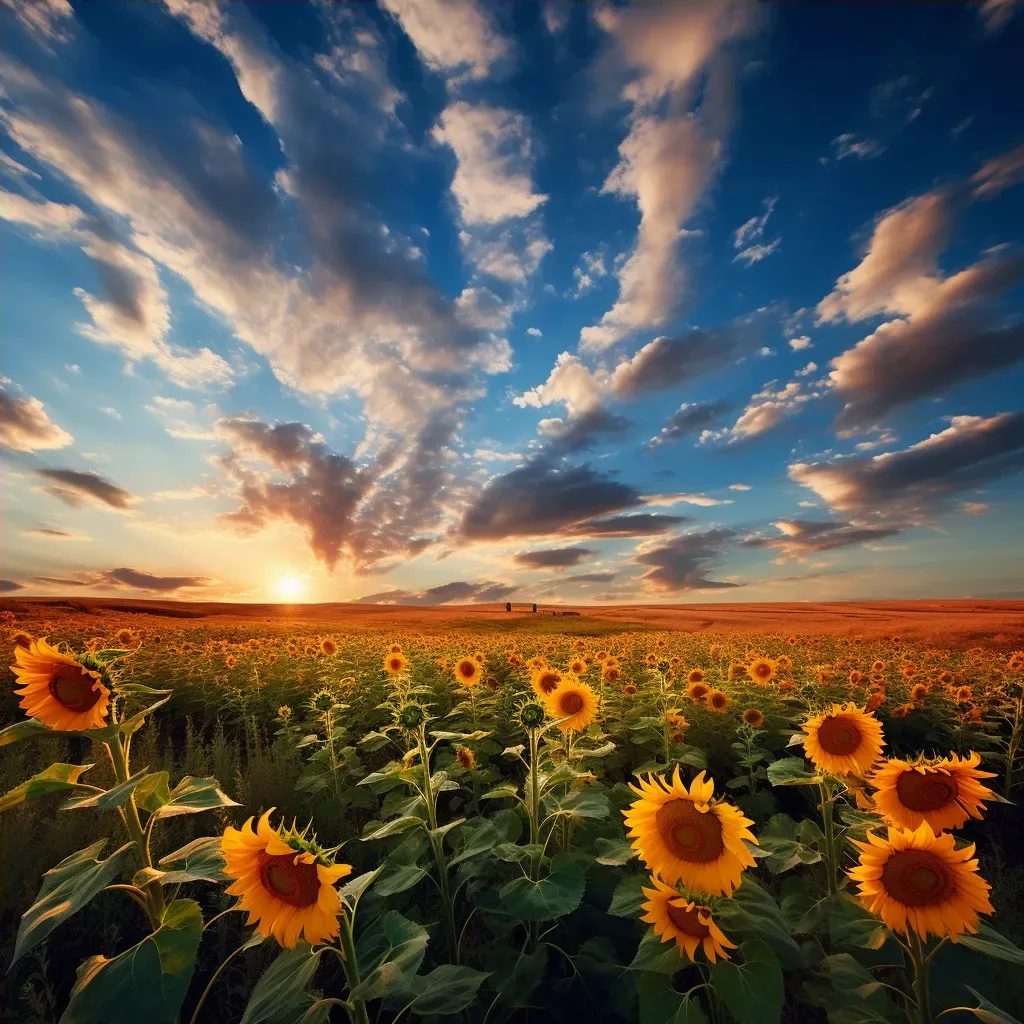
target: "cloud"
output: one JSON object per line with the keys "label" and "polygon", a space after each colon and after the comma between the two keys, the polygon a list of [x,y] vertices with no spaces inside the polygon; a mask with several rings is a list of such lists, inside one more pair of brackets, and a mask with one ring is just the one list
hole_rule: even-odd
{"label": "cloud", "polygon": [[576,524],[562,531],[564,534],[597,538],[623,538],[653,535],[666,533],[680,525],[692,521],[691,517],[653,513],[638,513],[597,518]]}
{"label": "cloud", "polygon": [[372,594],[358,599],[357,603],[412,605],[436,606],[454,602],[466,602],[487,603],[501,600],[520,589],[518,585],[499,583],[488,581],[457,581],[418,591],[395,589]]}
{"label": "cloud", "polygon": [[12,395],[4,384],[0,383],[0,446],[16,451],[30,452],[63,448],[74,440],[69,433],[51,421],[39,400],[29,396],[23,398]]}
{"label": "cloud", "polygon": [[[605,181],[602,192],[635,200],[641,216],[635,247],[618,271],[619,297],[597,324],[581,330],[580,345],[584,351],[603,351],[636,331],[664,326],[678,311],[687,281],[676,250],[684,228],[720,165],[731,114],[731,72],[718,54],[727,43],[748,31],[751,20],[743,5],[702,3],[600,8],[595,18],[610,36],[621,64],[635,73],[621,95],[632,104],[629,132],[619,147],[619,162]],[[671,101],[665,110],[658,107],[667,96]],[[703,84],[699,105],[697,83]]]}
{"label": "cloud", "polygon": [[835,161],[840,161],[849,157],[855,157],[861,160],[875,158],[885,152],[885,146],[876,140],[868,138],[861,139],[854,133],[844,133],[833,139],[831,144]]}
{"label": "cloud", "polygon": [[596,281],[608,275],[603,249],[595,252],[582,252],[579,264],[573,268],[573,274],[576,286],[574,295],[576,299],[596,285]]}
{"label": "cloud", "polygon": [[463,541],[494,541],[512,537],[545,535],[559,532],[591,518],[639,505],[640,495],[631,487],[608,478],[585,465],[568,468],[559,468],[545,461],[539,461],[494,478],[488,482],[463,514],[459,531]]}
{"label": "cloud", "polygon": [[743,249],[762,237],[768,221],[778,200],[779,196],[767,197],[763,202],[765,209],[763,214],[754,216],[749,219],[734,232],[733,239],[734,248]]}
{"label": "cloud", "polygon": [[790,348],[794,351],[802,351],[813,347],[813,344],[811,340],[808,336],[797,336],[789,339],[788,343]]}
{"label": "cloud", "polygon": [[1013,16],[1019,4],[1019,0],[984,0],[977,8],[980,16],[983,20],[987,31],[994,32],[1006,25]]}
{"label": "cloud", "polygon": [[749,537],[740,542],[743,547],[766,548],[778,551],[780,560],[802,560],[809,555],[844,547],[857,545],[880,540],[900,533],[900,526],[877,526],[855,525],[848,522],[783,519],[772,523],[783,535],[778,537]]}
{"label": "cloud", "polygon": [[988,198],[1024,180],[1024,144],[986,162],[970,180],[975,185],[972,195],[976,198]]}
{"label": "cloud", "polygon": [[651,447],[680,439],[686,436],[696,434],[709,427],[732,408],[731,403],[721,402],[709,402],[683,403],[678,410],[667,419],[659,432],[649,443]]}
{"label": "cloud", "polygon": [[69,0],[33,0],[27,3],[20,0],[0,0],[14,15],[20,24],[45,47],[51,42],[66,42],[71,36],[67,22],[73,20],[74,12]]}
{"label": "cloud", "polygon": [[743,440],[748,440],[766,433],[795,413],[806,403],[821,397],[819,392],[804,390],[804,386],[798,381],[792,381],[781,387],[776,381],[770,381],[764,385],[761,391],[753,395],[742,413],[731,428],[724,428],[718,431],[704,430],[700,437],[700,443],[704,444],[727,437],[730,444]]}
{"label": "cloud", "polygon": [[113,569],[101,574],[102,578],[92,585],[103,585],[120,586],[133,589],[165,593],[179,590],[205,587],[215,582],[207,576],[160,576],[125,567]]}
{"label": "cloud", "polygon": [[464,101],[457,101],[446,107],[432,133],[435,141],[452,147],[458,162],[451,188],[458,203],[462,220],[467,224],[495,224],[508,219],[526,217],[545,202],[548,198],[533,191],[531,146],[526,118],[510,110],[480,104],[472,105]]}
{"label": "cloud", "polygon": [[741,261],[748,267],[766,258],[776,251],[781,243],[781,237],[769,243],[751,246],[741,251],[734,257],[733,262]]}
{"label": "cloud", "polygon": [[87,535],[65,530],[45,527],[40,527],[21,531],[22,535],[60,541],[90,541],[93,539]]}
{"label": "cloud", "polygon": [[382,0],[383,5],[400,24],[415,46],[424,64],[432,70],[450,75],[456,83],[463,78],[481,79],[487,76],[493,64],[506,56],[509,48],[488,17],[472,0],[462,0],[455,4],[439,0]]}
{"label": "cloud", "polygon": [[37,474],[44,479],[52,482],[51,486],[46,488],[47,492],[72,506],[77,507],[85,501],[95,502],[119,510],[127,510],[136,500],[129,492],[91,471],[79,471],[68,469],[38,469]]}
{"label": "cloud", "polygon": [[532,337],[541,338],[542,334],[541,330],[535,327],[527,328],[526,333]]}
{"label": "cloud", "polygon": [[574,567],[591,556],[594,552],[589,549],[581,547],[563,547],[565,548],[544,549],[520,552],[514,556],[513,561],[519,567],[535,569],[546,568],[563,568]]}
{"label": "cloud", "polygon": [[748,491],[752,489],[751,486],[745,484],[739,483],[735,483],[728,486],[730,490],[741,491]]}
{"label": "cloud", "polygon": [[538,431],[547,441],[544,451],[548,456],[562,456],[590,449],[600,442],[601,438],[618,437],[624,435],[632,425],[631,421],[620,415],[611,412],[602,406],[597,406],[575,417],[565,420],[556,417],[542,419],[538,425]]}
{"label": "cloud", "polygon": [[667,507],[682,503],[691,504],[702,507],[710,507],[733,503],[731,499],[716,499],[702,494],[682,493],[680,494],[657,494],[644,497],[644,502],[647,506],[656,507]]}
{"label": "cloud", "polygon": [[618,574],[615,572],[592,572],[588,573],[574,574],[569,575],[564,578],[564,583],[578,585],[582,584],[601,583],[610,583],[618,580]]}
{"label": "cloud", "polygon": [[24,585],[16,581],[5,579],[0,579],[0,593],[9,593],[24,589]]}
{"label": "cloud", "polygon": [[709,530],[679,535],[667,541],[647,541],[638,546],[634,554],[634,562],[647,568],[640,578],[644,589],[654,593],[672,593],[684,591],[734,588],[742,584],[707,579],[707,574],[713,570],[711,564],[720,560],[723,547],[735,537],[735,531],[727,528],[714,528]]}
{"label": "cloud", "polygon": [[906,449],[866,458],[850,459],[829,463],[797,463],[789,466],[789,479],[811,490],[836,511],[893,516],[923,522],[943,510],[947,498],[1024,470],[1024,412],[1015,412],[988,417],[970,416],[951,417],[949,427]]}
{"label": "cloud", "polygon": [[864,258],[856,268],[838,279],[835,289],[818,304],[819,321],[859,321],[878,314],[896,315],[831,362],[830,382],[836,394],[846,402],[836,424],[843,429],[862,427],[893,409],[969,379],[990,373],[1024,358],[1024,324],[1001,321],[994,300],[1024,280],[1024,251],[999,251],[948,277],[938,269],[938,258],[949,240],[957,196],[950,190],[937,190],[890,209],[877,221]]}

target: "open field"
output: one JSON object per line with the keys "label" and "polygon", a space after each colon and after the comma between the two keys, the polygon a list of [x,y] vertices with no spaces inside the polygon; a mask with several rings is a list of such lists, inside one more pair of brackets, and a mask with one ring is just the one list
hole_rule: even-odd
{"label": "open field", "polygon": [[[0,699],[3,1007],[11,1021],[351,1021],[457,1018],[467,1022],[589,1020],[651,1024],[918,1024],[1008,1021],[1024,1012],[1024,951],[1024,837],[1015,800],[1024,777],[1024,602],[963,601],[529,608],[227,605],[132,600],[5,600],[0,635],[17,666]],[[273,808],[256,833],[236,829]]]}
{"label": "open field", "polygon": [[[579,605],[537,606],[540,622],[529,627],[554,633],[565,626],[566,612],[583,620],[572,625],[574,632],[647,629],[728,634],[779,634],[793,632],[803,635],[879,639],[896,635],[906,640],[938,643],[960,649],[982,642],[992,646],[1024,644],[1024,600],[919,600],[908,601],[622,605],[599,606]],[[87,614],[154,615],[160,617],[207,619],[220,625],[249,621],[328,623],[339,629],[457,630],[462,629],[524,629],[524,617],[531,616],[530,606],[514,602],[512,613],[506,613],[504,604],[464,605],[429,607],[326,603],[290,605],[100,599],[39,599],[0,599],[0,609],[69,608]]]}

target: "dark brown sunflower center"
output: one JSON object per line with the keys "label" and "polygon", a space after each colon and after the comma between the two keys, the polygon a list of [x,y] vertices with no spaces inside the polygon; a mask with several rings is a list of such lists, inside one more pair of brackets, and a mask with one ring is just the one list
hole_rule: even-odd
{"label": "dark brown sunflower center", "polygon": [[718,707],[724,707],[728,701],[725,693],[713,692],[710,699],[713,706]]}
{"label": "dark brown sunflower center", "polygon": [[459,671],[462,676],[466,678],[470,678],[476,673],[476,663],[467,660],[460,663],[459,667]]}
{"label": "dark brown sunflower center", "polygon": [[539,679],[538,684],[540,688],[545,694],[549,694],[555,690],[561,681],[561,677],[556,673],[543,673]]}
{"label": "dark brown sunflower center", "polygon": [[882,873],[881,882],[887,894],[896,901],[910,907],[939,905],[955,895],[955,885],[945,864],[936,854],[928,850],[908,849],[894,852],[885,863]]}
{"label": "dark brown sunflower center", "polygon": [[584,709],[584,702],[582,697],[576,693],[569,693],[564,696],[561,701],[561,710],[564,715],[575,715]]}
{"label": "dark brown sunflower center", "polygon": [[702,922],[696,908],[685,909],[668,905],[667,910],[668,916],[671,921],[679,930],[688,935],[701,939],[707,937],[710,933],[710,928]]}
{"label": "dark brown sunflower center", "polygon": [[310,906],[317,902],[320,890],[320,882],[315,863],[293,863],[295,855],[272,855],[262,854],[260,872],[263,886],[284,902],[296,907],[302,908]]}
{"label": "dark brown sunflower center", "polygon": [[845,716],[826,717],[818,729],[818,741],[821,747],[826,753],[837,756],[851,755],[857,751],[861,742],[861,734],[855,723]]}
{"label": "dark brown sunflower center", "polygon": [[721,824],[716,815],[710,812],[702,813],[697,810],[693,801],[685,799],[675,799],[663,805],[656,814],[656,824],[660,837],[672,855],[682,860],[695,863],[706,863],[716,860],[724,850]]}
{"label": "dark brown sunflower center", "polygon": [[101,694],[94,688],[94,680],[80,666],[63,664],[56,667],[49,683],[49,692],[56,701],[69,710],[76,712],[84,712],[89,710],[99,701]]}
{"label": "dark brown sunflower center", "polygon": [[758,663],[754,669],[755,675],[763,678],[769,676],[771,673],[771,666],[765,663]]}
{"label": "dark brown sunflower center", "polygon": [[928,772],[922,773],[915,770],[909,770],[902,773],[897,780],[896,789],[900,803],[911,811],[924,812],[937,810],[946,806],[957,798],[958,790],[955,778],[941,773]]}

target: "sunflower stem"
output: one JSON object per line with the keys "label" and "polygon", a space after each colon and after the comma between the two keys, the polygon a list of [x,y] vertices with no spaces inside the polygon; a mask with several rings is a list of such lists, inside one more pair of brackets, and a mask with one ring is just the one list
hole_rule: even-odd
{"label": "sunflower stem", "polygon": [[352,1024],[370,1024],[365,1003],[362,999],[354,999],[351,994],[360,983],[360,978],[353,934],[353,921],[347,911],[340,916],[340,938],[343,954],[343,967],[349,991],[349,1000],[344,1004]]}
{"label": "sunflower stem", "polygon": [[430,841],[435,860],[437,872],[437,881],[442,907],[442,920],[450,962],[457,965],[459,957],[459,942],[455,919],[454,908],[449,881],[448,868],[444,852],[444,838],[436,834],[438,826],[436,803],[437,795],[434,791],[431,776],[430,756],[426,741],[426,726],[423,722],[418,729],[418,746],[424,777],[424,793],[430,831]]}
{"label": "sunflower stem", "polygon": [[[141,823],[133,792],[130,794],[124,807],[120,809],[123,821],[135,846],[141,868],[152,868],[152,862],[150,857],[148,836]],[[129,771],[121,734],[118,731],[111,742],[105,743],[118,786],[125,783],[129,777]],[[165,908],[162,890],[157,879],[144,887],[147,903],[147,910],[152,929],[156,931],[161,925]]]}
{"label": "sunflower stem", "polygon": [[820,808],[822,816],[823,830],[825,842],[825,856],[827,872],[828,893],[830,898],[835,898],[838,894],[838,855],[834,817],[834,797],[827,781],[819,784],[821,803]]}
{"label": "sunflower stem", "polygon": [[909,934],[909,945],[913,970],[912,985],[916,1004],[917,1024],[933,1024],[933,1018],[931,1012],[929,986],[929,965],[924,953],[920,937],[912,929]]}

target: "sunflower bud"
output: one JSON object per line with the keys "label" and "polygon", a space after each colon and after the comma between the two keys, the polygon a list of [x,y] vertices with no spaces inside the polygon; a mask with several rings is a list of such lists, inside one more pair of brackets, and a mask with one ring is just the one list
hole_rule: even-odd
{"label": "sunflower bud", "polygon": [[520,719],[523,726],[528,729],[536,728],[542,724],[545,716],[545,712],[543,707],[536,703],[530,703],[524,706],[520,714]]}

